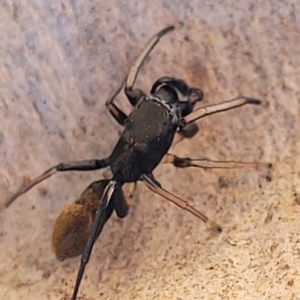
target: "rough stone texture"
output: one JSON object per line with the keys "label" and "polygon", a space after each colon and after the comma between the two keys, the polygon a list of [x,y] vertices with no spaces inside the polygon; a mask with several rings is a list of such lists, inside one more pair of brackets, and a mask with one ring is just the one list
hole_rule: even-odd
{"label": "rough stone texture", "polygon": [[[300,148],[299,111],[300,87],[299,72],[300,38],[299,1],[245,1],[164,0],[140,1],[113,0],[109,2],[88,0],[50,1],[40,0],[10,1],[0,3],[0,157],[1,161],[0,192],[2,202],[21,184],[23,175],[35,176],[60,161],[103,157],[109,154],[118,137],[119,128],[104,107],[105,98],[117,85],[151,36],[166,25],[184,20],[184,27],[164,38],[148,60],[139,77],[138,86],[148,91],[155,80],[161,76],[174,75],[204,89],[205,99],[201,105],[216,103],[243,94],[262,99],[270,105],[261,107],[249,106],[206,118],[198,122],[201,130],[193,140],[186,140],[173,147],[171,152],[184,156],[273,162],[272,182],[266,182],[266,170],[223,170],[177,169],[168,165],[161,166],[154,172],[165,188],[181,196],[222,225],[225,230],[221,235],[213,234],[196,218],[155,195],[141,184],[129,215],[123,221],[112,216],[96,245],[81,287],[79,299],[292,299],[300,299],[300,217]],[[76,199],[89,183],[102,177],[104,172],[58,174],[31,191],[0,214],[0,299],[69,299],[78,267],[79,258],[58,262],[50,249],[51,230],[55,219],[64,206]],[[129,109],[125,96],[121,94],[122,107]]]}

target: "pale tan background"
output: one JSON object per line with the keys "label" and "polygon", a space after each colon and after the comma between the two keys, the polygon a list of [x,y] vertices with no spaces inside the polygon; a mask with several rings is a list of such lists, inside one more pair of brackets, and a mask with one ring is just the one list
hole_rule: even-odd
{"label": "pale tan background", "polygon": [[[148,1],[107,1],[77,0],[47,1],[38,0],[16,1],[11,0],[0,3],[0,174],[1,202],[21,185],[24,173],[35,176],[54,164],[66,160],[101,158],[109,154],[117,139],[120,128],[105,109],[104,103],[109,93],[120,81],[149,38],[164,26],[183,20],[186,26],[164,38],[149,59],[139,78],[138,86],[148,91],[159,76],[173,75],[203,89],[205,94],[204,106],[242,94],[269,101],[269,107],[245,107],[204,119],[199,123],[201,131],[193,140],[186,140],[172,149],[173,153],[194,157],[205,156],[217,159],[237,159],[273,162],[272,181],[267,183],[265,170],[177,170],[171,166],[159,166],[155,175],[167,189],[183,197],[224,226],[222,235],[213,235],[198,219],[156,196],[139,183],[138,193],[129,215],[121,222],[113,215],[96,245],[81,288],[79,299],[165,299],[179,300],[200,299],[300,299],[300,161],[299,98],[300,36],[299,1],[245,1],[154,0]],[[50,248],[51,231],[55,218],[66,204],[75,199],[89,183],[102,177],[101,172],[59,174],[32,190],[0,215],[0,299],[69,299],[79,262],[79,257],[62,263],[56,260]],[[129,108],[123,95],[124,107]]]}

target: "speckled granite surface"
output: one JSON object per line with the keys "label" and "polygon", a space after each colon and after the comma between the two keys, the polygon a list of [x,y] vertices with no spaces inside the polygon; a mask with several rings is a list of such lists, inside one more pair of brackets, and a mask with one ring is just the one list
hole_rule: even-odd
{"label": "speckled granite surface", "polygon": [[[266,182],[264,170],[179,170],[167,165],[157,168],[155,175],[167,189],[181,196],[222,225],[225,230],[221,235],[212,234],[199,220],[153,194],[141,183],[129,216],[122,220],[112,217],[96,245],[81,288],[79,299],[175,299],[300,299],[300,220],[300,195],[299,64],[300,44],[299,1],[170,1],[110,1],[110,5],[99,1],[19,1],[0,3],[0,193],[2,202],[21,184],[23,174],[35,176],[60,161],[103,157],[109,153],[117,139],[120,129],[103,106],[107,96],[119,82],[151,36],[166,25],[184,20],[184,27],[164,38],[148,60],[139,77],[138,86],[149,91],[153,82],[160,76],[174,75],[202,88],[205,94],[204,105],[220,102],[241,94],[262,99],[269,103],[268,107],[245,107],[203,119],[199,124],[201,130],[193,140],[184,140],[170,151],[182,156],[205,156],[215,159],[241,159],[249,161],[265,161],[274,163],[271,182]],[[50,248],[51,231],[55,218],[65,205],[76,198],[89,183],[102,177],[103,171],[97,172],[60,174],[41,184],[0,215],[0,299],[69,299],[79,261],[79,257],[62,263],[56,260]],[[127,112],[129,107],[122,94],[120,101]]]}

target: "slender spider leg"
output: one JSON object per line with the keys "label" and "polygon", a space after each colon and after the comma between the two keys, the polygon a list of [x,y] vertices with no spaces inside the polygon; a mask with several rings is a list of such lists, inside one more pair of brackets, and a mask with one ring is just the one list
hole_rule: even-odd
{"label": "slender spider leg", "polygon": [[2,207],[0,207],[0,212],[4,208],[9,206],[21,195],[25,193],[33,187],[46,179],[50,177],[58,172],[71,171],[88,171],[97,170],[109,166],[109,157],[104,159],[98,160],[97,159],[91,160],[76,161],[68,162],[64,162],[52,167],[39,176],[24,185],[15,193],[9,198],[5,201]]}
{"label": "slender spider leg", "polygon": [[137,76],[142,65],[153,49],[163,36],[169,32],[172,31],[181,26],[181,23],[177,23],[177,24],[169,26],[165,28],[156,34],[151,38],[146,46],[140,55],[139,55],[134,64],[131,68],[128,75],[126,86],[128,89],[132,89],[135,83]]}
{"label": "slender spider leg", "polygon": [[261,104],[261,100],[249,98],[241,96],[236,98],[213,105],[205,107],[200,108],[192,112],[187,116],[184,118],[185,122],[185,125],[194,122],[199,119],[212,114],[225,111],[242,106],[246,104],[260,105]]}
{"label": "slender spider leg", "polygon": [[106,101],[106,106],[110,113],[113,117],[120,125],[124,126],[125,120],[126,120],[127,116],[114,102],[114,101],[120,92],[125,86],[127,78],[127,76],[126,76],[119,85],[109,96]]}
{"label": "slender spider leg", "polygon": [[179,27],[179,23],[175,25],[169,26],[162,30],[151,38],[142,53],[138,57],[132,67],[131,67],[129,72],[118,87],[111,94],[106,101],[106,106],[114,118],[120,125],[124,126],[125,119],[127,118],[126,114],[119,108],[114,103],[114,101],[122,89],[125,88],[125,93],[132,106],[136,106],[140,99],[146,95],[142,90],[138,89],[133,89],[134,85],[140,69],[144,62],[161,38],[162,37],[169,32],[174,30],[175,28]]}
{"label": "slender spider leg", "polygon": [[200,219],[206,224],[213,230],[215,230],[221,232],[222,230],[221,226],[216,223],[208,218],[205,214],[197,210],[193,207],[191,206],[185,201],[171,193],[161,187],[159,183],[154,180],[151,175],[143,175],[141,180],[147,185],[147,187],[157,194],[161,196],[183,209],[186,210]]}
{"label": "slender spider leg", "polygon": [[177,24],[172,25],[165,28],[151,38],[146,46],[142,52],[138,57],[135,62],[132,66],[130,70],[128,75],[125,89],[125,93],[131,104],[134,106],[136,105],[141,97],[145,96],[144,92],[138,89],[133,89],[135,83],[139,72],[144,62],[156,45],[160,40],[163,36],[177,28],[178,28],[182,25],[181,23],[177,23]]}
{"label": "slender spider leg", "polygon": [[85,268],[89,260],[95,241],[97,238],[97,233],[99,230],[99,224],[102,218],[103,213],[105,213],[105,210],[108,206],[117,184],[114,180],[110,180],[104,190],[98,205],[97,210],[95,214],[95,218],[93,222],[92,228],[83,253],[81,257],[80,267],[79,267],[75,284],[72,295],[71,300],[76,300],[81,281],[84,273]]}
{"label": "slender spider leg", "polygon": [[215,168],[226,169],[241,168],[254,167],[252,168],[266,167],[271,168],[271,163],[255,162],[233,161],[218,161],[212,160],[205,158],[199,158],[195,159],[187,157],[184,158],[168,153],[163,157],[162,163],[170,163],[179,168],[193,167],[204,168]]}

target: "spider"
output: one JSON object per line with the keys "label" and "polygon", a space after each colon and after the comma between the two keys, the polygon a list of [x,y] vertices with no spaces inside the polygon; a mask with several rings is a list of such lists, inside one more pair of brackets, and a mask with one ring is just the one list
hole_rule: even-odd
{"label": "spider", "polygon": [[[106,106],[113,117],[124,129],[110,156],[105,158],[79,161],[63,162],[51,168],[23,186],[5,202],[3,207],[7,207],[21,195],[39,183],[58,172],[73,171],[90,171],[110,167],[113,175],[111,179],[104,179],[94,182],[88,186],[77,200],[66,207],[57,218],[54,228],[52,239],[52,247],[56,255],[60,260],[82,254],[81,261],[71,299],[76,299],[85,268],[89,260],[93,246],[100,234],[106,222],[115,210],[118,217],[122,218],[126,216],[138,181],[144,182],[151,190],[182,208],[188,211],[206,223],[214,230],[221,231],[221,227],[200,211],[196,209],[180,198],[164,189],[151,173],[159,163],[170,163],[179,168],[193,167],[208,168],[232,168],[270,166],[269,164],[255,162],[215,161],[204,158],[195,159],[187,157],[179,157],[168,152],[176,134],[189,138],[196,134],[197,130],[190,131],[190,124],[203,117],[242,106],[246,104],[259,105],[262,101],[241,96],[215,105],[204,107],[194,110],[195,104],[204,98],[201,89],[190,87],[182,80],[171,77],[161,77],[153,85],[149,96],[141,90],[134,87],[137,76],[142,65],[152,50],[162,37],[181,25],[177,24],[165,28],[152,37],[131,68],[128,74],[118,87],[107,99]],[[122,88],[133,108],[132,112],[127,116],[114,102]]]}

